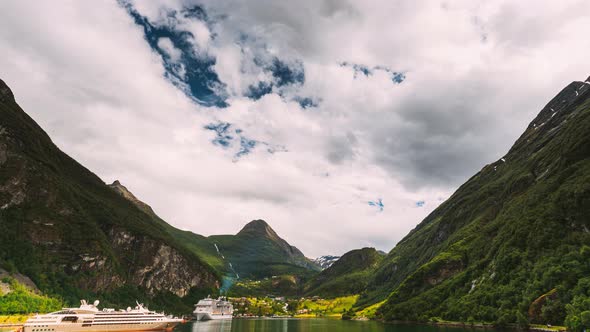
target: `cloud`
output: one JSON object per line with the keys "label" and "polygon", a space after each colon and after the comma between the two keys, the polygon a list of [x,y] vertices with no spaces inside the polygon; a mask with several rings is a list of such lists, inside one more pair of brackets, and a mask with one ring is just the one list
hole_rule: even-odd
{"label": "cloud", "polygon": [[[209,0],[137,1],[93,4],[92,9],[82,2],[47,3],[32,1],[0,2],[0,17],[7,28],[0,30],[0,72],[25,110],[46,130],[58,146],[108,182],[117,178],[172,225],[203,234],[235,233],[250,219],[265,218],[280,235],[309,255],[341,254],[353,248],[372,246],[387,251],[463,182],[483,166],[503,155],[542,106],[570,81],[585,79],[590,71],[590,43],[581,32],[590,28],[590,2],[581,0],[538,3],[529,1],[443,2],[305,0],[297,2],[254,0],[244,2]],[[376,192],[388,208],[375,214]]]}
{"label": "cloud", "polygon": [[163,37],[158,39],[157,44],[158,48],[159,48],[169,57],[172,62],[178,62],[180,59],[182,55],[182,51],[176,48],[169,37]]}

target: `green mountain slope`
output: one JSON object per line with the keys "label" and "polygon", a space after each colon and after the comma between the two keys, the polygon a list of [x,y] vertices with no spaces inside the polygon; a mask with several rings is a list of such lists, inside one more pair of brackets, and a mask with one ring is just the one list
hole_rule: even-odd
{"label": "green mountain slope", "polygon": [[219,275],[186,245],[167,232],[173,227],[162,221],[157,222],[146,212],[122,197],[102,182],[98,177],[58,149],[43,130],[17,105],[9,88],[0,80],[0,230],[0,266],[10,271],[17,271],[30,277],[42,291],[63,296],[69,303],[77,303],[79,297],[97,295],[109,299],[114,303],[126,306],[137,296],[162,299],[160,308],[170,307],[171,302],[179,303],[180,299],[200,292],[209,292],[219,287]]}
{"label": "green mountain slope", "polygon": [[588,82],[572,82],[547,104],[504,157],[486,166],[457,190],[450,198],[434,211],[394,248],[383,261],[358,305],[366,305],[388,298],[378,313],[387,320],[427,320],[435,316],[449,320],[497,322],[501,324],[521,322],[561,324],[581,319],[581,311],[590,310],[590,154],[590,86]]}
{"label": "green mountain slope", "polygon": [[333,297],[360,294],[366,287],[372,275],[384,256],[373,248],[364,248],[351,251],[345,254],[330,266],[312,279],[305,285],[305,293],[310,296]]}
{"label": "green mountain slope", "polygon": [[[59,310],[63,307],[63,303],[58,299],[42,295],[32,289],[21,283],[17,279],[7,276],[5,276],[0,279],[0,313],[8,315],[21,314],[26,314],[34,312],[50,312]],[[0,275],[4,274],[2,270],[0,270]]]}
{"label": "green mountain slope", "polygon": [[199,257],[205,262],[216,270],[220,275],[230,273],[231,271],[228,265],[217,252],[213,244],[209,241],[207,237],[188,231],[184,231],[171,226],[158,216],[149,205],[139,199],[123,185],[118,180],[110,184],[109,187],[128,200],[147,214],[152,219],[154,223],[158,224],[172,237],[178,242],[183,244],[183,246]]}
{"label": "green mountain slope", "polygon": [[208,237],[209,241],[218,247],[221,254],[231,262],[234,269],[241,277],[254,278],[262,278],[277,275],[291,274],[296,275],[308,275],[320,270],[319,266],[304,256],[300,250],[289,244],[277,235],[275,231],[263,220],[255,220],[248,223],[237,235],[217,235]]}
{"label": "green mountain slope", "polygon": [[205,262],[216,269],[220,274],[236,279],[242,278],[253,279],[259,279],[281,275],[288,275],[298,277],[305,277],[316,273],[321,269],[318,265],[307,258],[296,247],[292,246],[283,239],[263,220],[255,220],[248,223],[237,235],[215,235],[207,237],[190,232],[177,229],[169,225],[156,215],[151,207],[139,199],[117,180],[110,187],[115,191],[141,209],[156,223],[162,226],[169,235],[173,237]]}

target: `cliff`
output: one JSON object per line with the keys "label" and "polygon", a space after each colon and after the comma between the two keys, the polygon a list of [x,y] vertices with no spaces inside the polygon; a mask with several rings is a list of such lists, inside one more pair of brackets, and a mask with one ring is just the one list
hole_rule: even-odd
{"label": "cliff", "polygon": [[93,173],[59,150],[44,131],[18,106],[11,91],[5,83],[0,80],[0,230],[0,265],[9,270],[29,276],[42,291],[62,296],[75,304],[78,296],[90,294],[107,296],[129,287],[142,290],[149,295],[172,294],[180,298],[195,290],[210,291],[219,287],[219,275],[196,254],[172,236],[167,230],[173,227],[160,220],[156,223],[148,210],[131,202],[114,191]]}

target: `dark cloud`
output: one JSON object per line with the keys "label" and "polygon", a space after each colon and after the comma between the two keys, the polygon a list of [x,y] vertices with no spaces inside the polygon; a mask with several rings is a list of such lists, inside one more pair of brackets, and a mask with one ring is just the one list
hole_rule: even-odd
{"label": "dark cloud", "polygon": [[[376,161],[388,170],[408,188],[412,190],[430,186],[441,187],[454,187],[459,185],[485,165],[499,156],[516,137],[510,138],[502,134],[503,120],[498,110],[503,107],[501,85],[492,85],[474,77],[453,82],[428,81],[418,85],[416,92],[399,103],[385,115],[379,113],[379,118],[371,120],[372,134],[372,143],[376,150]],[[504,109],[503,116],[511,116]],[[492,100],[492,95],[500,100]]]}
{"label": "dark cloud", "polygon": [[345,135],[339,136],[334,136],[329,139],[328,148],[328,152],[327,157],[330,162],[336,164],[340,164],[347,160],[352,160],[355,155],[354,148],[357,144],[357,139],[354,134],[349,132]]}

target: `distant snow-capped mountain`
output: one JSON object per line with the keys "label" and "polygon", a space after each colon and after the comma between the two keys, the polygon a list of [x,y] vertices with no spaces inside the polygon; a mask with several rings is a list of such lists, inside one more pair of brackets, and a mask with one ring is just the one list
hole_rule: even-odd
{"label": "distant snow-capped mountain", "polygon": [[341,257],[339,256],[326,255],[320,257],[313,260],[313,262],[320,266],[323,270],[328,268]]}

